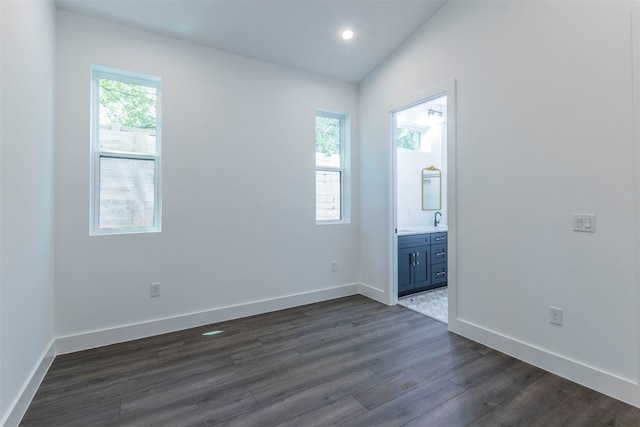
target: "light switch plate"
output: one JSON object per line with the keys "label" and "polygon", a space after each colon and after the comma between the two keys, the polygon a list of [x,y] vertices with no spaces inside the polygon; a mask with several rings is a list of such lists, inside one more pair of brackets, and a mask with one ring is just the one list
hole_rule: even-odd
{"label": "light switch plate", "polygon": [[595,233],[596,229],[596,218],[595,214],[573,214],[573,231],[586,232],[590,232]]}

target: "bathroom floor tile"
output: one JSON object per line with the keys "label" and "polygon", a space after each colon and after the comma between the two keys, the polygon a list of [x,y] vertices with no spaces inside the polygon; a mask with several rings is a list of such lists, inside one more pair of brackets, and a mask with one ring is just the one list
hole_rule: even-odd
{"label": "bathroom floor tile", "polygon": [[440,321],[444,323],[448,323],[448,287],[444,287],[405,296],[398,299],[398,304]]}

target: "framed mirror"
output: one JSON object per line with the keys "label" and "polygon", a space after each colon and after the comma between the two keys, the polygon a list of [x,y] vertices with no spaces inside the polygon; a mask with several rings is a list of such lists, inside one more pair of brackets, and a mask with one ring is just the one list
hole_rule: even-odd
{"label": "framed mirror", "polygon": [[441,209],[441,171],[433,166],[429,166],[429,167],[422,169],[422,210],[437,210]]}

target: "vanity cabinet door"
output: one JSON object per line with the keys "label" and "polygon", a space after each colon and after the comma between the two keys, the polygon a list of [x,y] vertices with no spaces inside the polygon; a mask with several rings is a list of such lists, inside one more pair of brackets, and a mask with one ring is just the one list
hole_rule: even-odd
{"label": "vanity cabinet door", "polygon": [[398,251],[398,290],[399,294],[413,290],[415,286],[413,278],[413,266],[414,248],[400,248]]}
{"label": "vanity cabinet door", "polygon": [[416,255],[416,260],[414,266],[414,271],[415,281],[414,279],[415,288],[421,288],[427,286],[431,283],[431,276],[429,264],[430,264],[430,246],[422,246],[420,247],[413,248],[414,252]]}

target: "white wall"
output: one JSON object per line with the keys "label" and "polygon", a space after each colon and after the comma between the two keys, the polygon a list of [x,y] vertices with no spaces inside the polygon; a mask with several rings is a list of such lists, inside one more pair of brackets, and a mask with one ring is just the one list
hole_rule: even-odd
{"label": "white wall", "polygon": [[[438,153],[432,153],[415,150],[397,149],[396,153],[397,165],[396,172],[397,198],[397,228],[407,228],[433,225],[435,212],[441,212],[442,216],[440,225],[446,225],[446,183],[445,179],[446,169],[442,165],[440,150],[434,150]],[[437,210],[422,210],[422,169],[432,165],[441,170],[441,208]]]}
{"label": "white wall", "polygon": [[53,1],[35,1],[23,2],[4,0],[0,4],[0,91],[2,95],[0,101],[0,373],[0,425],[16,423],[25,408],[19,406],[29,401],[18,401],[43,362],[53,342],[53,102],[55,15]]}
{"label": "white wall", "polygon": [[[302,294],[311,296],[311,300],[328,295],[316,291],[358,283],[357,248],[357,178],[354,182],[352,224],[316,226],[314,170],[315,148],[315,110],[319,108],[351,114],[354,152],[357,144],[357,87],[186,43],[63,12],[58,12],[56,131],[56,335],[62,338],[184,315]],[[162,233],[89,237],[89,69],[94,64],[162,76],[163,84],[163,220]],[[149,284],[161,281],[161,298],[149,298]],[[337,261],[338,272],[331,273],[330,262]],[[283,305],[304,301],[296,297]],[[268,184],[274,191],[259,191]],[[115,334],[111,340],[128,338]],[[88,341],[70,347],[85,347]],[[357,174],[357,160],[352,163]]]}
{"label": "white wall", "polygon": [[[448,218],[457,235],[457,319],[452,319],[451,329],[604,392],[638,405],[638,317],[634,233],[634,149],[632,133],[632,58],[629,2],[455,2],[448,2],[435,17],[361,86],[360,108],[361,130],[361,208],[363,212],[361,246],[368,248],[360,254],[363,283],[383,291],[389,291],[389,182],[390,176],[389,105],[453,78],[457,81],[457,218]],[[571,213],[596,213],[597,234],[571,232]],[[564,327],[548,324],[549,305],[564,308]]]}

